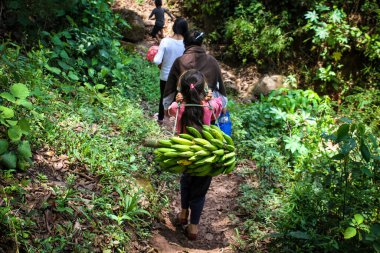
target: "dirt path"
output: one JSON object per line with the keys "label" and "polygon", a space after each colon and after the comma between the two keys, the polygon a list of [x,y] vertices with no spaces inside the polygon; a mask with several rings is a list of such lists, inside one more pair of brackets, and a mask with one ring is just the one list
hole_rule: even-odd
{"label": "dirt path", "polygon": [[[173,192],[170,197],[171,201],[169,210],[163,212],[163,222],[157,222],[154,226],[153,235],[149,243],[150,247],[149,252],[178,253],[185,252],[189,253],[214,252],[234,252],[232,245],[234,241],[234,226],[238,221],[235,215],[231,215],[237,206],[238,189],[243,179],[239,176],[235,174],[215,176],[209,190],[206,196],[206,200],[200,223],[198,238],[196,241],[190,241],[185,237],[182,226],[176,226],[175,219],[176,215],[180,210],[180,199],[179,192]],[[119,0],[114,4],[119,8],[124,8],[134,10],[143,18],[146,28],[146,34],[149,32],[154,24],[154,21],[148,19],[150,12],[154,6],[154,1],[150,0],[143,1],[129,0]],[[144,54],[149,47],[155,43],[147,34],[144,41],[137,44],[137,50]],[[164,121],[163,130],[169,133],[172,131],[173,123],[173,119]],[[223,69],[223,74],[228,80],[235,79],[234,75],[229,70]],[[172,22],[167,22],[163,32],[167,35],[171,34],[171,30]],[[178,10],[170,8],[171,12],[176,15],[179,15]]]}

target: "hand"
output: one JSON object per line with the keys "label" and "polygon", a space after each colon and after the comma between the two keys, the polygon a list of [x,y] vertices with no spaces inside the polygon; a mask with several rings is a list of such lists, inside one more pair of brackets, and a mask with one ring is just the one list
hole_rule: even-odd
{"label": "hand", "polygon": [[183,96],[179,91],[176,96],[176,102],[178,103],[183,101]]}
{"label": "hand", "polygon": [[226,114],[227,110],[227,107],[225,107],[222,109],[222,113],[225,114]]}
{"label": "hand", "polygon": [[208,93],[205,98],[206,101],[212,100],[213,96],[212,98],[212,92],[209,88]]}

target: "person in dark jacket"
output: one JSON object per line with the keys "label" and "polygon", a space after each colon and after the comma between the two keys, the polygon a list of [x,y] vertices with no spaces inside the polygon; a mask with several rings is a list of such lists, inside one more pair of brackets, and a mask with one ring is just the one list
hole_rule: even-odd
{"label": "person in dark jacket", "polygon": [[184,40],[185,47],[185,51],[183,55],[175,60],[171,68],[166,84],[164,93],[163,104],[166,113],[170,105],[175,99],[177,92],[177,85],[179,78],[186,70],[195,69],[203,73],[207,81],[208,87],[212,92],[212,97],[222,97],[223,110],[224,114],[227,110],[226,106],[228,101],[227,99],[226,90],[222,78],[221,70],[217,61],[214,57],[206,53],[206,50],[201,46],[204,38],[204,32],[194,31]]}

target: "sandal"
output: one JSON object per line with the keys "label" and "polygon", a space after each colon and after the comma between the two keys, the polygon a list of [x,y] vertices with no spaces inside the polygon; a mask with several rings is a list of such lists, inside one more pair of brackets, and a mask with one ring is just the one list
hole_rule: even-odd
{"label": "sandal", "polygon": [[190,233],[188,229],[190,227],[186,227],[184,231],[185,232],[185,236],[191,241],[195,241],[197,237],[197,234],[191,233]]}

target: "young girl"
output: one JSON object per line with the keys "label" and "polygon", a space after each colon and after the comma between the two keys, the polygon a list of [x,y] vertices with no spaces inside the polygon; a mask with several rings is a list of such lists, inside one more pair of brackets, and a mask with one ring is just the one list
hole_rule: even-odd
{"label": "young girl", "polygon": [[[214,100],[208,90],[204,75],[198,70],[191,69],[183,73],[179,79],[179,92],[176,97],[176,101],[171,104],[168,110],[169,116],[175,116],[178,112],[177,123],[177,132],[182,133],[186,132],[186,126],[191,126],[201,130],[203,124],[210,125],[211,121],[218,117],[222,110],[222,100],[220,96]],[[184,225],[188,224],[189,213],[190,215],[190,224],[185,228],[186,236],[191,240],[195,240],[198,232],[198,226],[205,201],[205,196],[211,183],[212,176],[193,176],[183,173],[180,180],[181,188],[181,211],[177,217],[180,224]],[[193,106],[195,105],[202,105],[200,106]]]}

